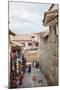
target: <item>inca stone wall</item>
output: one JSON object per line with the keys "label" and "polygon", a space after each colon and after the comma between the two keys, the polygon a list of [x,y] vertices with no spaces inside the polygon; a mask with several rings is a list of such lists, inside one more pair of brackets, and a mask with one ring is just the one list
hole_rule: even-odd
{"label": "inca stone wall", "polygon": [[38,58],[40,65],[40,67],[45,75],[49,85],[57,85],[58,83],[58,36],[56,34],[56,30],[55,32],[54,26],[50,26],[49,29],[50,27],[48,38],[46,39],[41,39],[40,41],[39,54],[39,60]]}

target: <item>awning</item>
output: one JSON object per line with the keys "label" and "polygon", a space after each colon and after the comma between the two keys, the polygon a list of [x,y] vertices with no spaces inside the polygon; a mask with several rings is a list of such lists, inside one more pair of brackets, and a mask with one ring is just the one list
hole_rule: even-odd
{"label": "awning", "polygon": [[13,35],[13,36],[17,35],[15,33],[10,30],[9,29],[9,34]]}

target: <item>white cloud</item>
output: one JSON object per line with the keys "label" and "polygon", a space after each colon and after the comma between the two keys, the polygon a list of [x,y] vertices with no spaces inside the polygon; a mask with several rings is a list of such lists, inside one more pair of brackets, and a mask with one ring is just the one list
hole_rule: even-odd
{"label": "white cloud", "polygon": [[[36,7],[39,7],[39,4],[34,4],[30,3],[26,4],[28,3],[12,3],[12,1],[9,5],[9,17],[10,23],[9,27],[13,30],[17,32],[21,32],[22,32],[23,28],[25,30],[24,33],[26,30],[29,31],[27,30],[34,31],[34,30],[39,31],[40,30],[41,31],[42,26],[42,22],[43,16],[40,16],[40,14],[36,12],[39,12],[35,10],[38,8]],[[39,8],[37,9],[39,10]],[[18,31],[18,30],[19,30],[20,31]]]}

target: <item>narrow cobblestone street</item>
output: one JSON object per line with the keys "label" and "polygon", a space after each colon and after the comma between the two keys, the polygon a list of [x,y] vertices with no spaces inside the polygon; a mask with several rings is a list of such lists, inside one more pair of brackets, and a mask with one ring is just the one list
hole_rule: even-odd
{"label": "narrow cobblestone street", "polygon": [[[40,72],[38,68],[35,68],[31,66],[32,70],[31,68],[31,73],[26,72],[23,80],[22,86],[19,86],[23,88],[34,87],[43,86],[47,86],[48,85],[46,80],[44,76],[41,71]],[[33,80],[32,77],[35,76],[36,78],[36,80]]]}
{"label": "narrow cobblestone street", "polygon": [[8,64],[9,78],[9,88],[29,88],[36,87],[53,86],[57,86],[59,84],[58,81],[58,62],[58,50],[59,44],[58,46],[59,29],[59,25],[58,21],[59,15],[59,6],[58,4],[46,3],[44,5],[44,3],[20,2],[9,2],[9,18],[8,23],[9,29],[9,42],[8,46],[9,48],[8,52],[9,50],[8,56],[9,54],[9,61],[8,59],[9,65]]}

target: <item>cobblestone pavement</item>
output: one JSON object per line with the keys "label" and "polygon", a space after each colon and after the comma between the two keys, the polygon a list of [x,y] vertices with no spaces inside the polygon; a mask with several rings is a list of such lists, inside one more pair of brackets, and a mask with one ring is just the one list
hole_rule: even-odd
{"label": "cobblestone pavement", "polygon": [[[26,72],[24,77],[23,82],[21,87],[25,88],[34,87],[35,87],[48,86],[47,82],[43,74],[39,69],[32,67],[31,68],[31,73]],[[33,77],[35,77],[35,80],[33,80]]]}

